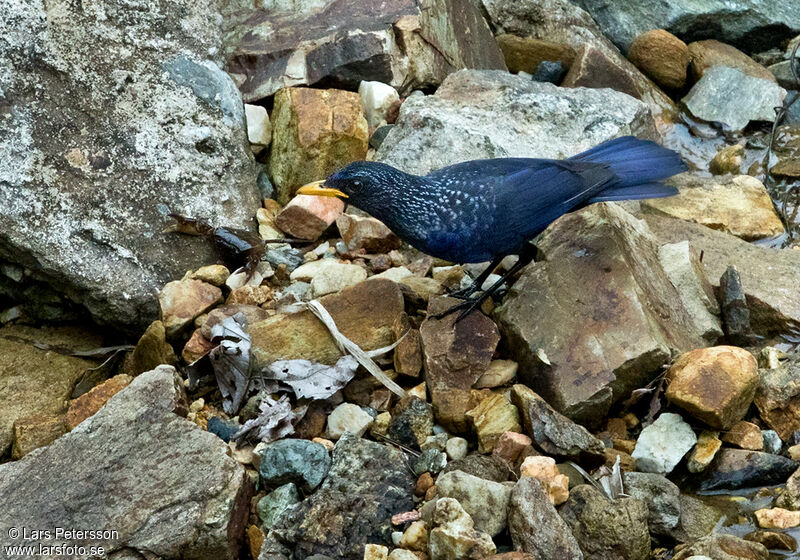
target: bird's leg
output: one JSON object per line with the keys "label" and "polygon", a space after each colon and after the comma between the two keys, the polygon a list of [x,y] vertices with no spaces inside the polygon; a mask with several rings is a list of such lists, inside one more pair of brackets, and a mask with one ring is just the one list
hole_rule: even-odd
{"label": "bird's leg", "polygon": [[434,318],[439,319],[460,310],[461,312],[456,319],[454,324],[460,321],[475,310],[480,308],[483,302],[494,294],[504,283],[508,281],[523,268],[533,261],[535,257],[537,249],[533,244],[527,244],[520,253],[518,260],[502,277],[486,290],[477,298],[464,301],[457,304],[443,312],[432,316]]}
{"label": "bird's leg", "polygon": [[496,257],[491,262],[475,279],[467,288],[461,289],[450,293],[449,296],[459,299],[469,299],[471,295],[480,290],[483,284],[489,276],[500,264],[505,256],[505,255]]}

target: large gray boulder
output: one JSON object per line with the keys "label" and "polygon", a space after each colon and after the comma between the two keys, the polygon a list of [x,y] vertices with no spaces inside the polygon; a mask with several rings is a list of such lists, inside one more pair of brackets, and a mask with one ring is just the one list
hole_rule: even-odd
{"label": "large gray boulder", "polygon": [[625,53],[636,35],[653,29],[664,28],[687,42],[711,38],[734,45],[748,52],[759,52],[776,46],[800,32],[800,5],[796,2],[778,2],[770,0],[675,0],[668,2],[660,0],[636,0],[621,2],[610,0],[575,0],[575,3],[589,12],[606,35]]}
{"label": "large gray boulder", "polygon": [[162,204],[177,212],[209,218],[214,223],[246,228],[260,204],[252,158],[248,148],[242,103],[234,83],[216,64],[221,41],[217,5],[210,1],[158,0],[148,2],[113,0],[88,7],[77,3],[49,3],[0,0],[0,171],[0,260],[21,264],[26,273],[0,280],[0,293],[6,284],[44,282],[88,309],[96,321],[135,331],[158,317],[157,290],[167,280],[184,275],[185,269],[216,260],[206,242],[160,233],[166,222],[157,205]]}
{"label": "large gray boulder", "polygon": [[450,73],[461,68],[506,68],[503,56],[483,16],[473,2],[458,0],[393,0],[378,2],[371,0],[321,0],[297,2],[265,2],[262,9],[252,10],[233,4],[229,5],[227,46],[228,68],[239,84],[246,102],[270,96],[283,86],[310,85],[356,89],[361,80],[372,80],[387,83],[406,93],[414,88],[436,86]]}
{"label": "large gray boulder", "polygon": [[[227,454],[227,447],[219,438],[178,415],[187,413],[187,404],[182,381],[171,366],[161,366],[137,377],[132,383],[109,400],[101,410],[49,446],[38,449],[18,461],[0,465],[0,529],[5,537],[13,526],[47,530],[57,527],[105,531],[95,539],[34,535],[3,543],[34,546],[65,544],[73,546],[102,546],[109,555],[117,551],[169,558],[205,559],[209,558],[232,559],[237,557],[247,519],[251,486],[244,468]],[[47,558],[65,557],[54,552]],[[88,552],[73,557],[89,557]],[[28,558],[11,554],[8,558]]]}
{"label": "large gray boulder", "polygon": [[375,159],[414,174],[423,174],[445,166],[467,160],[500,157],[530,157],[563,158],[576,154],[615,137],[631,134],[644,138],[657,138],[651,113],[643,103],[625,94],[606,89],[568,89],[500,71],[463,70],[449,76],[433,96],[410,96],[402,105],[399,118],[375,155]]}

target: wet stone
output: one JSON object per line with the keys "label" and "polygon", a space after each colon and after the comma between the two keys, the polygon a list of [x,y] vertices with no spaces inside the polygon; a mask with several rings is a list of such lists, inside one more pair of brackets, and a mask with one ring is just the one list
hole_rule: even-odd
{"label": "wet stone", "polygon": [[782,456],[755,451],[727,448],[723,448],[718,453],[715,463],[701,475],[698,485],[701,490],[714,490],[723,489],[730,490],[783,483],[800,464],[798,462]]}

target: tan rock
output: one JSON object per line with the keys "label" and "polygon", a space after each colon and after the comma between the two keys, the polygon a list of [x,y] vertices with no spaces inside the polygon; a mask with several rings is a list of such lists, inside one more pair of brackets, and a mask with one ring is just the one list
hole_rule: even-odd
{"label": "tan rock", "polygon": [[511,464],[515,463],[525,449],[532,444],[531,438],[524,434],[511,431],[507,431],[500,435],[492,451],[493,455],[501,458]]}
{"label": "tan rock", "polygon": [[764,442],[761,430],[758,426],[752,423],[744,421],[740,421],[735,424],[727,431],[722,434],[721,440],[740,448],[756,451],[762,451],[764,448]]}
{"label": "tan rock", "polygon": [[433,297],[438,296],[444,293],[444,288],[440,283],[432,278],[416,276],[408,276],[400,279],[400,283],[409,288],[424,302],[428,302]]}
{"label": "tan rock", "polygon": [[526,37],[520,37],[509,34],[502,34],[495,37],[502,51],[509,71],[516,73],[522,71],[534,74],[542,61],[560,61],[564,69],[568,70],[576,55],[575,50],[570,45]]}
{"label": "tan rock", "polygon": [[274,109],[272,113],[273,135],[269,166],[270,177],[277,190],[279,203],[286,204],[297,189],[304,184],[321,179],[350,162],[364,159],[367,153],[369,134],[361,98],[357,93],[333,89],[325,90],[306,88],[284,88],[274,95]]}
{"label": "tan rock", "polygon": [[644,33],[636,37],[631,44],[628,51],[628,59],[640,70],[662,88],[669,89],[680,89],[686,84],[687,70],[690,59],[689,51],[685,43],[670,33],[662,29],[656,29]]}
{"label": "tan rock", "polygon": [[784,229],[781,221],[774,209],[772,201],[763,184],[758,179],[745,175],[730,178],[716,177],[711,178],[687,174],[683,174],[669,180],[679,188],[679,194],[672,197],[643,201],[641,205],[642,211],[676,218],[701,224],[711,228],[726,232],[746,240],[755,240],[774,236],[783,233]]}
{"label": "tan rock", "polygon": [[716,66],[725,66],[737,69],[748,75],[769,80],[775,82],[775,77],[770,71],[739,50],[732,46],[712,39],[689,43],[688,48],[691,59],[689,71],[692,82],[698,81],[709,68]]}
{"label": "tan rock", "polygon": [[793,437],[794,432],[800,428],[800,362],[793,358],[783,363],[779,367],[772,369],[761,369],[754,402],[759,411],[760,416],[771,429],[775,430],[783,441],[790,441]]}
{"label": "tan rock", "polygon": [[102,408],[105,403],[118,392],[128,386],[134,378],[125,374],[119,374],[109,379],[93,388],[87,393],[71,401],[65,416],[65,424],[68,430],[72,430],[84,420],[93,415]]}
{"label": "tan rock", "polygon": [[174,365],[177,360],[174,349],[166,340],[166,330],[162,321],[156,321],[151,323],[140,338],[134,350],[131,355],[127,371],[134,376],[146,371],[149,371],[162,364]]}
{"label": "tan rock", "polygon": [[379,438],[385,436],[387,432],[389,425],[391,421],[391,414],[388,412],[382,412],[376,416],[373,423],[370,427],[370,433],[374,437]]}
{"label": "tan rock", "polygon": [[472,518],[466,513],[457,500],[450,498],[441,498],[436,502],[434,514],[434,525],[436,525],[429,534],[429,551],[431,560],[455,560],[463,558],[481,558],[494,554],[496,548],[489,534],[475,530]]}
{"label": "tan rock", "polygon": [[628,454],[631,455],[635,449],[636,441],[631,439],[614,438],[612,441],[614,449],[615,449]]}
{"label": "tan rock", "polygon": [[610,88],[627,94],[638,99],[642,98],[642,92],[636,79],[631,72],[597,47],[587,43],[579,49],[569,71],[564,78],[561,84],[562,87]]}
{"label": "tan rock", "polygon": [[515,380],[518,368],[518,364],[511,360],[492,360],[487,371],[477,380],[473,387],[477,389],[484,388],[492,388],[507,385]]}
{"label": "tan rock", "polygon": [[783,550],[793,552],[797,550],[797,542],[792,536],[786,533],[774,531],[757,530],[747,534],[743,538],[749,541],[759,543],[763,545],[768,549]]}
{"label": "tan rock", "polygon": [[432,476],[428,471],[418,477],[417,482],[415,488],[415,495],[420,496],[425,496],[429,488],[430,488],[434,485],[434,481]]}
{"label": "tan rock", "polygon": [[423,521],[415,521],[409,525],[409,526],[404,532],[398,543],[400,547],[421,552],[426,552],[428,547],[428,533],[427,524]]}
{"label": "tan rock", "polygon": [[[346,289],[339,293],[321,298],[320,303],[328,310],[340,331],[364,350],[371,350],[392,344],[394,340],[393,326],[399,315],[404,312],[404,300],[396,283],[386,280],[371,280]],[[261,367],[280,359],[305,359],[327,364],[335,364],[341,354],[327,328],[309,310],[291,314],[281,313],[250,325],[252,352],[255,367]]]}
{"label": "tan rock", "polygon": [[718,153],[713,157],[709,165],[710,172],[715,175],[723,175],[730,174],[739,175],[741,170],[742,160],[744,153],[744,146],[739,144],[734,144],[729,146],[725,146],[719,149]]}
{"label": "tan rock", "polygon": [[359,216],[343,213],[336,218],[336,225],[349,252],[357,251],[362,249],[369,253],[387,253],[392,250],[400,248],[402,244],[401,240],[385,225],[375,218]]}
{"label": "tan rock", "polygon": [[67,431],[63,415],[56,415],[38,414],[15,419],[13,426],[13,442],[11,454],[12,459],[19,459],[36,449],[50,444]]}
{"label": "tan rock", "polygon": [[308,195],[296,195],[276,216],[274,222],[276,227],[291,237],[313,241],[319,238],[322,233],[339,217],[344,209],[344,203],[341,199],[334,197],[324,197]]}
{"label": "tan rock", "polygon": [[427,560],[427,555],[420,552],[418,553],[405,549],[400,548],[396,548],[389,553],[388,560]]}
{"label": "tan rock", "polygon": [[245,285],[232,290],[225,302],[225,305],[236,305],[261,306],[273,300],[273,294],[272,289],[266,285],[251,286],[253,285]]}
{"label": "tan rock", "polygon": [[265,536],[261,528],[255,525],[249,525],[246,532],[248,546],[251,554],[252,558],[259,558],[260,552]]}
{"label": "tan rock", "polygon": [[423,400],[427,400],[427,386],[425,382],[423,382],[413,387],[407,391],[407,395],[411,397],[415,397]]}
{"label": "tan rock", "polygon": [[673,364],[667,373],[668,384],[665,394],[671,403],[685,410],[714,429],[727,430],[743,417],[752,402],[758,380],[757,362],[754,356],[745,350],[730,346],[719,346],[690,351],[680,356]]}
{"label": "tan rock", "polygon": [[168,340],[174,338],[185,328],[193,323],[194,319],[222,301],[222,291],[217,287],[199,280],[187,279],[170,282],[164,286],[158,296],[161,309],[162,319]]}
{"label": "tan rock", "polygon": [[284,237],[283,232],[276,226],[275,221],[278,214],[281,210],[281,206],[275,200],[267,199],[264,202],[264,207],[257,210],[256,217],[259,228],[259,235],[262,239],[267,240],[280,239]]}
{"label": "tan rock", "polygon": [[541,482],[551,502],[556,506],[566,502],[569,496],[569,478],[559,472],[554,459],[544,456],[532,456],[526,458],[520,467],[520,477],[530,477],[535,478]]}
{"label": "tan rock", "polygon": [[636,460],[632,457],[631,453],[612,448],[605,448],[604,452],[606,457],[605,464],[608,468],[613,468],[619,459],[620,469],[624,472],[632,472],[636,471]]}
{"label": "tan rock", "polygon": [[792,511],[781,508],[767,508],[754,511],[758,525],[763,528],[772,528],[785,529],[800,526],[800,511]]}
{"label": "tan rock", "polygon": [[412,377],[419,377],[421,373],[423,360],[422,356],[421,341],[419,330],[411,328],[411,325],[407,315],[403,314],[394,327],[394,333],[396,338],[404,337],[395,348],[393,358],[394,368],[400,374]]}
{"label": "tan rock", "polygon": [[481,400],[477,406],[467,412],[466,416],[474,426],[478,437],[478,453],[491,453],[501,435],[507,432],[518,432],[522,430],[519,411],[503,394],[493,394]]}
{"label": "tan rock", "polygon": [[363,560],[387,560],[388,556],[388,549],[386,546],[374,544],[365,545]]}
{"label": "tan rock", "polygon": [[688,459],[688,468],[690,472],[697,473],[706,469],[711,463],[722,445],[722,441],[719,438],[719,432],[704,430],[699,434],[697,442]]}

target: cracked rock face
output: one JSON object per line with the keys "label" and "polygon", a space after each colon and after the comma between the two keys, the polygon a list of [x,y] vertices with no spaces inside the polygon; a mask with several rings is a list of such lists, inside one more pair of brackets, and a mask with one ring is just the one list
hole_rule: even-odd
{"label": "cracked rock face", "polygon": [[[158,205],[180,213],[207,218],[212,224],[245,227],[260,203],[248,147],[241,100],[233,81],[216,65],[220,16],[213,3],[158,0],[154,3],[110,1],[88,7],[75,4],[2,0],[0,33],[0,260],[16,263],[28,270],[20,282],[42,281],[87,309],[96,321],[129,331],[140,330],[158,316],[157,289],[168,279],[180,276],[186,269],[214,259],[207,242],[159,232],[166,226]],[[14,281],[4,277],[0,281],[0,289]]]}

